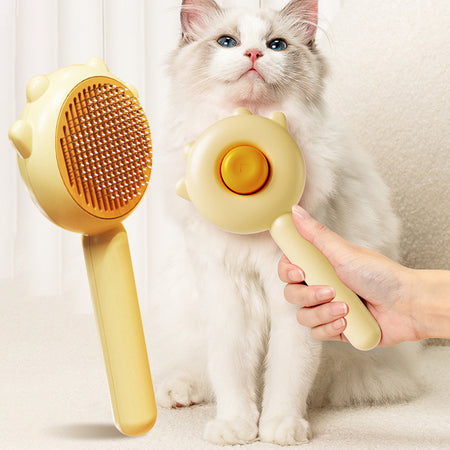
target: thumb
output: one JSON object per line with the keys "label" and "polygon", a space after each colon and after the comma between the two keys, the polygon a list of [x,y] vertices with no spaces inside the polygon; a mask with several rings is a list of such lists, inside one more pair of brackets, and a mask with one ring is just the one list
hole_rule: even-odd
{"label": "thumb", "polygon": [[324,254],[333,266],[339,265],[338,264],[343,255],[348,254],[353,245],[348,242],[322,224],[313,219],[304,209],[297,205],[292,207],[292,217],[296,228],[300,235],[316,247],[320,252]]}

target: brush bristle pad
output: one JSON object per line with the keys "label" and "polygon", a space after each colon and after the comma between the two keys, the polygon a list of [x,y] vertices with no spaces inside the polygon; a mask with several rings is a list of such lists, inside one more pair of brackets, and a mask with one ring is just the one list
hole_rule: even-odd
{"label": "brush bristle pad", "polygon": [[106,77],[92,77],[81,82],[71,91],[61,109],[56,132],[56,150],[59,169],[65,185],[75,202],[88,213],[101,218],[117,218],[129,213],[141,199],[150,180],[152,160],[152,149],[150,128],[144,112],[137,98],[126,86],[114,79]]}

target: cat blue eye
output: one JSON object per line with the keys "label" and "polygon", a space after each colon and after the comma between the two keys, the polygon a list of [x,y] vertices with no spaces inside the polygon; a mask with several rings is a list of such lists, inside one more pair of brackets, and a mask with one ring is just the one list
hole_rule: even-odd
{"label": "cat blue eye", "polygon": [[275,51],[282,51],[286,49],[288,45],[287,44],[283,39],[274,39],[267,44],[267,47]]}
{"label": "cat blue eye", "polygon": [[217,41],[219,45],[226,48],[230,48],[238,46],[238,42],[232,37],[230,36],[221,36]]}

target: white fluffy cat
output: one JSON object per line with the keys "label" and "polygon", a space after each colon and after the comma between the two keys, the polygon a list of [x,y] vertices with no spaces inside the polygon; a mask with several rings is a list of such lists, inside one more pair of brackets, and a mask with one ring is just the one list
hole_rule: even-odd
{"label": "white fluffy cat", "polygon": [[246,107],[256,114],[267,116],[274,111],[283,111],[287,116],[289,129],[305,155],[308,178],[301,204],[316,218],[352,242],[378,250],[393,258],[398,256],[399,225],[390,205],[387,190],[368,155],[349,144],[333,124],[323,100],[326,65],[314,42],[317,23],[317,0],[293,0],[281,11],[232,9],[222,9],[212,0],[184,0],[181,14],[182,36],[179,46],[170,58],[171,94],[164,155],[158,155],[164,171],[166,223],[173,222],[168,263],[160,277],[161,289],[153,299],[151,337],[152,368],[158,381],[158,403],[164,407],[186,406],[216,399],[218,416],[206,425],[204,437],[213,443],[222,444],[246,443],[256,439],[281,444],[295,444],[307,441],[311,435],[307,417],[307,405],[374,403],[403,400],[417,393],[417,384],[410,365],[411,350],[403,348],[378,349],[364,354],[343,343],[320,343],[311,339],[309,330],[296,323],[296,308],[285,301],[276,268],[281,253],[267,233],[248,236],[233,235],[219,230],[205,220],[191,204],[175,196],[174,185],[186,170],[181,149],[216,121],[230,115],[238,107]]}

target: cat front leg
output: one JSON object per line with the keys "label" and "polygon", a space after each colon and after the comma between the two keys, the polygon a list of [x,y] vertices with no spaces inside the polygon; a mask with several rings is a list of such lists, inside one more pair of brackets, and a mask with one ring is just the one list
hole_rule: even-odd
{"label": "cat front leg", "polygon": [[311,432],[309,424],[306,418],[308,397],[319,366],[321,349],[321,344],[311,338],[309,330],[299,325],[296,320],[296,308],[286,302],[282,296],[283,287],[278,279],[273,279],[265,286],[271,308],[271,327],[268,351],[265,362],[266,368],[261,417],[259,425],[259,434],[261,441],[269,442],[281,445],[294,445],[307,442],[311,437]]}
{"label": "cat front leg", "polygon": [[164,242],[165,254],[158,267],[158,272],[151,287],[151,308],[147,316],[149,340],[152,344],[151,356],[155,363],[152,371],[155,384],[158,405],[165,408],[184,407],[211,401],[210,389],[206,374],[207,357],[204,343],[206,339],[203,325],[205,321],[204,307],[197,295],[195,277],[190,256],[183,238],[183,230],[174,227],[169,242]]}
{"label": "cat front leg", "polygon": [[260,324],[248,316],[244,303],[245,301],[232,283],[221,270],[209,275],[214,282],[207,288],[205,293],[208,297],[209,316],[208,333],[208,371],[217,405],[217,416],[207,424],[204,433],[204,438],[212,443],[221,445],[234,444],[245,444],[256,439],[258,432],[258,424],[259,412],[257,405],[256,373],[259,368],[261,350],[263,343],[260,333]]}

